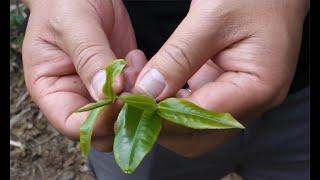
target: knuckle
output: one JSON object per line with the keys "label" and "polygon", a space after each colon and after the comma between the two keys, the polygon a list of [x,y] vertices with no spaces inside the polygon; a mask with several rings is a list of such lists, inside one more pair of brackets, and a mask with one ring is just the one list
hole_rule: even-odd
{"label": "knuckle", "polygon": [[87,66],[91,64],[90,62],[93,62],[97,57],[103,50],[103,46],[102,45],[94,44],[89,44],[84,42],[80,42],[76,48],[74,49],[73,54],[75,54],[75,58],[77,59],[76,64],[76,71],[81,74],[85,72],[87,68]]}
{"label": "knuckle", "polygon": [[173,44],[166,44],[166,47],[165,45],[162,52],[161,50],[161,57],[162,55],[165,60],[172,61],[168,64],[173,64],[180,69],[177,69],[182,72],[190,72],[192,69],[192,65],[191,60],[188,56],[184,49],[181,46]]}

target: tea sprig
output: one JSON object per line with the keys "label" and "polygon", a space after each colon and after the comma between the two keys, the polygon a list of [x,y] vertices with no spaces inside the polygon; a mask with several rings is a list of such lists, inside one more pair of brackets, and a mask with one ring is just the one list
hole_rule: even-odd
{"label": "tea sprig", "polygon": [[162,119],[193,129],[221,129],[238,128],[242,129],[246,128],[228,113],[224,113],[209,111],[198,106],[184,99],[174,98],[169,98],[157,103],[154,98],[148,96],[136,94],[127,94],[118,97],[112,87],[113,83],[121,73],[126,64],[126,60],[121,59],[113,61],[106,69],[107,73],[106,81],[103,90],[106,98],[93,103],[88,104],[83,107],[79,108],[76,112],[92,111],[80,128],[80,142],[82,153],[86,156],[90,153],[91,138],[95,121],[99,116],[105,107],[119,99],[125,103],[118,116],[115,126],[116,134],[113,145],[113,151],[116,162],[125,173],[133,173],[145,156],[152,148],[156,142],[161,130],[161,123]]}

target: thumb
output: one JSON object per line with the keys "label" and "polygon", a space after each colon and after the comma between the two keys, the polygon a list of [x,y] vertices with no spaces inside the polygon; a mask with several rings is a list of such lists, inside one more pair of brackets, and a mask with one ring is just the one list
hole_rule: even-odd
{"label": "thumb", "polygon": [[[97,100],[104,97],[102,89],[106,76],[105,67],[117,58],[124,58],[125,54],[136,46],[133,29],[132,28],[129,17],[122,1],[99,1],[92,3],[85,1],[68,1],[63,8],[58,8],[58,12],[55,12],[55,17],[50,20],[49,24],[55,38],[54,43],[66,53],[70,58],[74,66],[77,73],[93,99]],[[117,92],[121,92],[123,85],[123,76],[121,75],[113,85],[113,89]]]}
{"label": "thumb", "polygon": [[[102,27],[101,23],[97,20],[92,18],[86,20],[73,22],[71,26],[65,27],[62,33],[56,33],[60,36],[61,42],[60,44],[65,51],[70,57],[79,76],[89,92],[92,98],[96,100],[100,99],[104,96],[102,90],[103,85],[105,81],[106,77],[105,67],[112,62],[112,60],[116,59],[116,56],[112,50],[109,42],[105,32]],[[121,90],[122,86],[122,82],[119,78],[113,86],[113,87],[117,92]]]}
{"label": "thumb", "polygon": [[207,11],[202,11],[201,8],[196,7],[192,7],[187,15],[167,41],[155,55],[151,59],[146,65],[139,75],[135,85],[135,91],[142,92],[152,96],[159,100],[174,95],[201,66],[209,59],[233,41],[235,39],[227,37],[230,31],[223,31],[224,21],[219,18],[213,18],[208,15]]}

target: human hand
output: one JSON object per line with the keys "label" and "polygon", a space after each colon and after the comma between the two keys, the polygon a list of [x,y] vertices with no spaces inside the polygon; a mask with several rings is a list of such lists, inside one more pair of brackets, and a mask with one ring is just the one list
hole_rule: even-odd
{"label": "human hand", "polygon": [[[23,45],[23,60],[26,85],[33,99],[38,105],[50,122],[57,130],[71,139],[78,140],[79,136],[79,127],[88,115],[88,112],[78,113],[72,113],[78,108],[88,103],[103,97],[102,89],[105,79],[105,68],[113,59],[120,58],[124,58],[128,52],[136,47],[136,43],[131,23],[126,10],[121,1],[83,0],[76,1],[58,0],[24,0],[31,12]],[[97,149],[103,151],[108,151],[112,149],[113,133],[113,123],[120,109],[119,105],[109,106],[95,125],[92,144]],[[128,90],[132,87],[139,72],[144,65],[144,58],[140,57],[141,51],[133,51],[127,55],[128,64],[125,70],[124,76],[120,77],[113,86],[116,92],[121,92],[123,89]]]}
{"label": "human hand", "polygon": [[[309,7],[309,1],[292,0],[288,1],[284,0],[273,1],[267,0],[260,1],[250,0],[241,1],[231,0],[212,1],[198,0],[193,0],[187,15],[175,31],[163,46],[151,59],[139,74],[135,87],[135,91],[144,92],[160,100],[176,94],[185,98],[206,109],[221,112],[229,112],[244,124],[248,121],[282,102],[286,96],[295,72],[299,50],[303,21]],[[168,148],[182,155],[189,156],[199,155],[214,148],[235,134],[238,130],[188,131],[178,131],[183,134],[171,135],[166,135],[165,130],[160,138],[159,143]],[[191,93],[181,88],[186,82],[190,85]],[[176,126],[164,126],[171,133],[176,131]]]}

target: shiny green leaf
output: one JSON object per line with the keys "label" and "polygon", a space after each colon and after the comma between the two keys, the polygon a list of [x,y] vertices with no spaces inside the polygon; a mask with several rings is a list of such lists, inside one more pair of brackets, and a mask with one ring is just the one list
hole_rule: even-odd
{"label": "shiny green leaf", "polygon": [[98,101],[94,103],[90,103],[76,110],[75,112],[83,112],[92,110],[102,106],[105,106],[111,103],[112,101],[112,100],[108,98],[106,99],[98,100]]}
{"label": "shiny green leaf", "polygon": [[111,64],[106,67],[106,81],[103,87],[103,91],[105,95],[105,96],[109,97],[112,101],[113,102],[115,101],[116,97],[116,95],[112,87],[113,82],[116,80],[121,73],[126,64],[126,61],[123,59],[120,59],[113,61]]}
{"label": "shiny green leaf", "polygon": [[114,141],[113,150],[115,159],[117,163],[124,172],[129,174],[133,172],[137,167],[143,159],[147,153],[151,150],[156,141],[161,129],[161,120],[159,116],[153,111],[148,111],[137,108],[129,105],[125,105],[120,114],[117,121],[117,126],[119,127],[119,131],[116,135]]}
{"label": "shiny green leaf", "polygon": [[150,110],[152,111],[156,109],[157,107],[157,103],[154,98],[145,95],[127,94],[119,97],[119,99],[123,100],[123,101],[131,106],[144,110]]}
{"label": "shiny green leaf", "polygon": [[244,126],[241,124],[228,113],[222,113],[209,111],[198,106],[193,103],[183,99],[169,98],[159,103],[158,108],[158,112],[157,110],[158,115],[167,120],[180,125],[191,128],[196,129],[218,129],[239,128],[244,129]]}
{"label": "shiny green leaf", "polygon": [[[121,110],[115,123],[115,134],[117,134],[118,133],[122,123],[125,119],[125,117],[128,111],[128,104],[124,104],[124,105]],[[134,109],[135,108],[130,108],[130,111],[133,111]],[[135,113],[137,114],[140,112],[138,111]]]}
{"label": "shiny green leaf", "polygon": [[85,157],[86,156],[87,156],[90,151],[91,141],[92,132],[93,132],[94,123],[104,108],[104,106],[103,106],[92,110],[87,118],[80,128],[80,143],[81,149]]}

